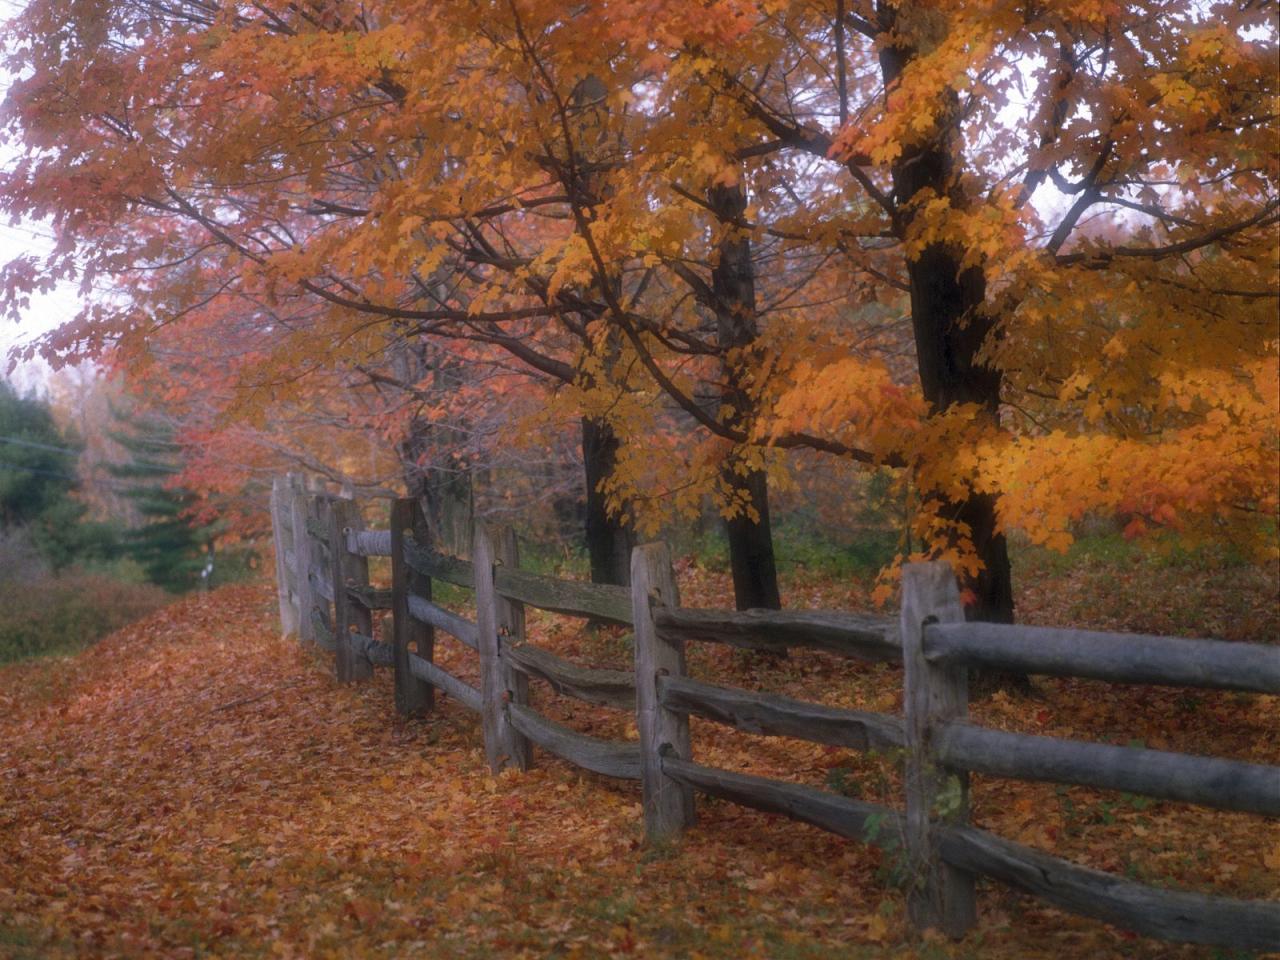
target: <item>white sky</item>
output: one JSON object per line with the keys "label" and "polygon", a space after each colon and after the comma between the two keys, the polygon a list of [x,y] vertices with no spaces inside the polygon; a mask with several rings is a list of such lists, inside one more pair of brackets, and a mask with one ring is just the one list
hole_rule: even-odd
{"label": "white sky", "polygon": [[[10,380],[20,387],[35,386],[43,382],[50,370],[40,361],[20,365],[11,376],[6,374],[9,350],[17,345],[29,342],[74,317],[80,307],[80,298],[77,286],[72,284],[61,284],[51,293],[32,295],[30,306],[19,323],[0,318],[0,375]],[[52,247],[47,238],[47,229],[41,225],[28,222],[12,225],[0,222],[0,263],[4,263],[24,254],[44,255]]]}
{"label": "white sky", "polygon": [[[20,323],[0,318],[0,375],[23,387],[43,383],[48,373],[48,367],[39,361],[23,365],[11,376],[6,374],[9,349],[32,340],[73,318],[81,306],[77,285],[63,284],[49,294],[34,295]],[[0,219],[0,265],[24,254],[43,256],[51,249],[48,225],[26,221],[15,224]],[[23,4],[14,0],[0,0],[0,17],[9,17],[20,13]],[[14,151],[0,146],[0,166],[7,166],[15,157]],[[0,70],[0,98],[7,92],[7,76]]]}

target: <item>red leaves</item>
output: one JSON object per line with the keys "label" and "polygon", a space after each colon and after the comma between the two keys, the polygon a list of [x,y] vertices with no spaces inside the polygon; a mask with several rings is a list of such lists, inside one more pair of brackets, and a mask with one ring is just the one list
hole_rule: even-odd
{"label": "red leaves", "polygon": [[[329,664],[275,636],[270,589],[244,586],[182,601],[74,659],[11,666],[0,672],[0,933],[44,956],[254,954],[269,949],[292,957],[427,956],[701,956],[707,959],[856,954],[876,944],[905,959],[915,950],[903,937],[901,901],[882,879],[893,859],[788,821],[721,803],[704,803],[698,827],[677,851],[640,851],[638,790],[583,774],[543,755],[529,774],[491,778],[485,767],[474,717],[448,702],[428,721],[396,725],[385,672],[364,688],[337,688]],[[1280,833],[1253,818],[1120,800],[1085,791],[983,781],[974,790],[978,822],[1097,866],[1150,871],[1157,880],[1249,896],[1274,896]],[[1171,691],[1130,691],[1065,680],[1046,684],[1035,702],[999,696],[973,706],[984,724],[1108,740],[1169,738],[1169,748],[1272,760],[1280,703],[1208,693],[1192,702]],[[718,680],[861,709],[896,711],[897,670],[807,656],[768,671],[725,648],[692,649],[693,670]],[[893,760],[772,738],[750,738],[705,722],[694,737],[706,762],[823,785],[837,766],[867,799],[898,796]],[[1124,940],[1101,925],[1025,903],[1013,923],[984,908],[983,957],[1078,956],[1155,960],[1179,955],[1166,945]],[[581,634],[541,616],[529,618],[534,638],[587,663],[624,656],[616,636]],[[617,714],[560,700],[538,688],[539,709],[603,732],[628,726]],[[681,584],[690,603],[721,604],[728,582],[687,566]],[[809,575],[814,605],[848,605],[848,586]],[[441,642],[440,657],[457,670],[465,653]],[[930,943],[930,956],[954,949]]]}
{"label": "red leaves", "polygon": [[366,898],[356,898],[346,902],[345,910],[347,914],[363,926],[368,927],[375,925],[383,914],[383,904]]}

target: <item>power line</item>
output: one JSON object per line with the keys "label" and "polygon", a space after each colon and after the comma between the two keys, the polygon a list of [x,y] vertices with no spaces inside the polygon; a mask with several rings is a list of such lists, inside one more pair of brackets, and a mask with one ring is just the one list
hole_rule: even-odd
{"label": "power line", "polygon": [[114,493],[127,493],[137,488],[127,485],[113,482],[100,478],[83,477],[66,473],[18,464],[0,462],[0,471],[15,471],[67,480],[77,484],[86,484],[93,487],[109,490]]}
{"label": "power line", "polygon": [[69,455],[79,456],[81,451],[70,448],[60,447],[22,439],[17,437],[5,436],[0,436],[0,442],[26,447],[54,452],[65,453]]}

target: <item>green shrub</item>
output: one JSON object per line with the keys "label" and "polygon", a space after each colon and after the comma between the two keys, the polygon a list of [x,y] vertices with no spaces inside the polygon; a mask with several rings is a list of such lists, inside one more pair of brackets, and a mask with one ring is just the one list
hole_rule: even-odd
{"label": "green shrub", "polygon": [[581,544],[564,540],[538,540],[534,535],[523,535],[519,537],[520,569],[545,575],[569,579],[588,579],[590,575],[590,562],[585,547]]}
{"label": "green shrub", "polygon": [[1023,535],[1016,533],[1009,538],[1016,576],[1030,577],[1062,575],[1074,569],[1121,568],[1144,567],[1154,569],[1211,571],[1252,567],[1249,556],[1231,544],[1201,544],[1188,547],[1173,533],[1130,540],[1117,531],[1086,524],[1075,531],[1075,540],[1063,554],[1030,544]]}
{"label": "green shrub", "polygon": [[74,571],[55,578],[48,578],[22,583],[0,583],[0,663],[37,656],[71,653],[89,646],[105,635],[144,616],[171,601],[172,597],[160,588],[149,584],[129,583],[99,574]]}
{"label": "green shrub", "polygon": [[799,525],[781,524],[774,530],[775,552],[780,570],[802,570],[841,578],[872,577],[892,560],[899,547],[898,534],[892,529],[867,527],[854,531],[844,531],[841,542],[821,531],[805,528]]}
{"label": "green shrub", "polygon": [[262,566],[262,560],[257,551],[245,546],[238,546],[218,551],[214,556],[214,566],[212,574],[207,585],[209,589],[214,589],[222,586],[249,581],[259,576]]}

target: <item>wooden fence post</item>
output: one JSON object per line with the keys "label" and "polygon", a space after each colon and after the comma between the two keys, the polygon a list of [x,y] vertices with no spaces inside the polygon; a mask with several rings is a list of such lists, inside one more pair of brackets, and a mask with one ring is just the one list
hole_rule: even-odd
{"label": "wooden fence post", "polygon": [[298,615],[295,603],[296,592],[291,586],[291,570],[288,560],[293,551],[293,539],[288,528],[289,514],[287,487],[282,478],[276,476],[272,481],[270,501],[270,511],[275,551],[275,569],[281,629],[283,637],[298,633]]}
{"label": "wooden fence post", "polygon": [[934,819],[952,825],[968,821],[968,773],[945,771],[933,754],[931,737],[943,722],[966,719],[968,711],[967,669],[929,664],[923,652],[923,632],[928,623],[964,622],[965,616],[953,572],[946,562],[906,564],[902,572],[901,638],[903,643],[906,744],[906,846],[912,886],[908,892],[908,912],[916,929],[937,928],[952,937],[961,937],[976,921],[973,875],[941,861],[933,828]]}
{"label": "wooden fence post", "polygon": [[411,673],[409,655],[411,646],[415,648],[417,655],[430,662],[434,659],[434,628],[410,617],[408,594],[413,593],[428,601],[432,598],[431,579],[411,569],[405,561],[404,542],[406,533],[411,533],[419,544],[426,544],[426,524],[419,502],[412,499],[396,499],[391,504],[389,525],[391,538],[392,594],[392,620],[394,651],[394,697],[396,711],[403,716],[423,716],[434,708],[434,688]]}
{"label": "wooden fence post", "polygon": [[[494,589],[495,611],[494,621],[498,627],[498,655],[503,688],[507,692],[503,704],[503,720],[512,736],[512,759],[518,770],[527,771],[534,762],[534,749],[528,739],[507,721],[506,703],[526,705],[529,701],[529,676],[509,664],[502,656],[502,647],[525,642],[525,604],[507,598]],[[513,571],[520,569],[520,545],[516,539],[516,531],[507,525],[493,531],[492,544],[495,562]]]}
{"label": "wooden fence post", "polygon": [[[312,623],[317,645],[329,649],[336,649],[337,633],[329,595],[332,591],[333,573],[327,533],[331,514],[331,500],[322,493],[312,492],[307,499],[308,544],[311,554],[312,564],[310,577],[314,609]],[[322,632],[328,634],[329,647],[323,641]]]}
{"label": "wooden fence post", "polygon": [[367,586],[369,581],[367,558],[347,551],[347,534],[361,527],[358,505],[351,499],[336,498],[329,501],[328,539],[334,604],[335,672],[339,682],[353,682],[370,678],[373,673],[373,666],[364,653],[362,644],[353,643],[353,632],[372,638],[372,619],[370,611],[362,604],[353,601],[346,591],[348,586]]}
{"label": "wooden fence post", "polygon": [[[523,603],[502,596],[494,590],[499,657],[503,647],[523,642],[525,638],[525,612]],[[517,537],[514,528],[503,526],[495,531],[491,542],[498,565],[514,570],[519,568],[519,551]],[[506,659],[501,658],[501,674],[506,695],[504,703],[529,704],[529,684],[527,675],[509,665]],[[517,752],[513,757],[516,766],[523,771],[532,765],[532,746],[526,738],[511,728],[508,721],[508,727],[514,735],[513,744]],[[504,723],[507,714],[504,708]]]}
{"label": "wooden fence post", "polygon": [[308,495],[301,475],[290,473],[289,481],[290,525],[293,533],[294,575],[298,612],[298,634],[300,641],[315,643],[316,637],[312,617],[316,605],[310,574],[313,564],[310,538],[307,529],[307,505]]}
{"label": "wooden fence post", "polygon": [[658,701],[657,682],[661,675],[683,676],[686,672],[683,640],[666,640],[658,635],[650,601],[659,606],[676,607],[679,601],[668,549],[665,544],[656,543],[635,547],[631,561],[631,589],[634,630],[636,706],[640,748],[643,814],[647,842],[658,843],[673,840],[694,822],[694,804],[692,788],[666,777],[662,772],[661,761],[664,754],[685,760],[691,760],[691,746],[687,714],[666,710]]}
{"label": "wooden fence post", "polygon": [[507,702],[523,695],[527,701],[527,680],[501,657],[502,633],[510,635],[514,625],[522,631],[523,611],[518,612],[519,624],[515,623],[517,616],[510,602],[499,596],[494,585],[494,563],[497,558],[489,532],[478,523],[473,535],[472,560],[477,610],[478,647],[481,661],[482,718],[486,755],[492,771],[496,773],[509,766],[522,770],[527,769],[530,762],[529,741],[510,724],[505,707]]}

